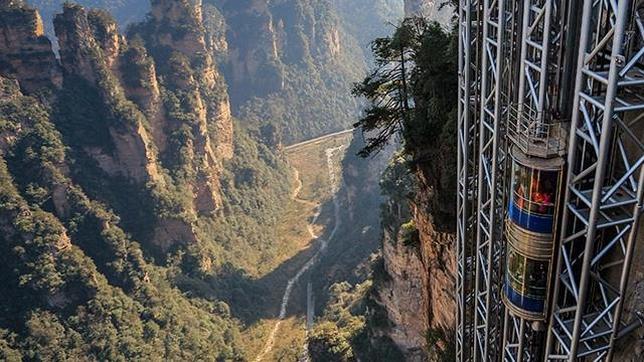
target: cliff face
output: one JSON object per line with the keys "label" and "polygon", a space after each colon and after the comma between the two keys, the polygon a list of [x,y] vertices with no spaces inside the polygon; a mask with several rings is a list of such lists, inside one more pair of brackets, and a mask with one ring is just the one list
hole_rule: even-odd
{"label": "cliff face", "polygon": [[379,296],[376,301],[386,310],[390,324],[378,331],[392,339],[410,360],[436,360],[453,358],[453,335],[455,327],[455,277],[456,177],[456,114],[457,84],[453,34],[446,33],[439,24],[429,23],[427,28],[420,34],[423,39],[417,50],[410,78],[413,108],[404,121],[404,143],[401,152],[383,176],[381,187],[389,200],[381,218],[386,232],[383,244],[383,264],[387,275],[376,287]]}
{"label": "cliff face", "polygon": [[[3,0],[0,6],[0,74],[17,80],[26,94],[47,88],[52,94],[50,101],[55,107],[56,120],[75,157],[89,162],[105,175],[100,183],[139,190],[146,203],[158,209],[154,221],[141,228],[134,217],[127,218],[142,239],[148,239],[162,254],[177,244],[196,243],[198,239],[193,225],[198,217],[220,212],[223,204],[220,183],[224,161],[233,158],[233,125],[225,81],[220,74],[214,59],[227,45],[220,35],[222,24],[211,21],[217,9],[208,6],[209,23],[205,26],[201,1],[152,1],[149,20],[134,26],[127,37],[119,33],[119,26],[105,11],[89,10],[77,5],[65,5],[62,13],[55,16],[54,25],[59,47],[60,64],[56,58],[49,41],[44,35],[42,22],[37,12],[20,2]],[[81,181],[92,193],[103,194],[106,203],[114,203],[120,211],[137,210],[142,200],[103,193],[92,174],[80,169]]]}
{"label": "cliff face", "polygon": [[[165,77],[163,86],[173,97],[190,96],[190,107],[180,106],[165,117],[156,117],[157,121],[168,134],[175,133],[181,129],[190,134],[190,165],[174,165],[181,168],[190,167],[195,171],[196,182],[190,185],[196,196],[194,205],[197,212],[202,214],[217,211],[221,206],[219,179],[221,171],[221,162],[233,156],[232,142],[233,138],[232,120],[229,103],[224,81],[215,65],[212,42],[208,42],[203,22],[203,14],[201,1],[167,1],[160,0],[152,2],[151,17],[143,26],[134,29],[131,35],[143,38],[160,70],[160,75]],[[177,150],[167,149],[161,134],[158,138],[164,158],[177,158]],[[176,112],[180,112],[183,116],[178,118]]]}
{"label": "cliff face", "polygon": [[402,233],[392,235],[390,231],[385,231],[383,242],[382,253],[385,270],[390,278],[389,282],[378,288],[378,301],[385,310],[392,327],[385,329],[381,333],[389,337],[410,361],[422,361],[425,355],[425,336],[429,326],[430,307],[428,303],[428,290],[423,287],[427,285],[427,274],[424,267],[417,249],[404,244]]}
{"label": "cliff face", "polygon": [[[81,360],[97,356],[111,360],[192,360],[206,356],[219,360],[247,360],[244,349],[238,348],[239,321],[231,317],[231,309],[219,299],[255,292],[217,284],[224,265],[236,268],[276,258],[279,240],[266,230],[273,230],[290,195],[289,167],[272,148],[255,139],[253,132],[239,127],[234,135],[226,86],[215,62],[228,48],[222,34],[223,18],[212,4],[203,8],[200,1],[154,0],[147,21],[134,25],[125,36],[108,13],[67,3],[54,20],[60,58],[56,59],[37,12],[20,1],[0,1],[0,324],[0,359],[19,359],[35,354],[47,360]],[[253,304],[251,313],[260,314]]]}
{"label": "cliff face", "polygon": [[[121,55],[121,48],[125,45],[125,41],[118,33],[116,24],[103,13],[96,11],[88,11],[76,6],[67,6],[64,12],[56,17],[55,22],[56,33],[59,41],[61,63],[66,77],[77,77],[96,89],[98,96],[103,103],[112,105],[109,116],[113,117],[113,123],[106,128],[114,147],[112,151],[99,147],[85,147],[85,151],[93,157],[104,172],[112,176],[122,176],[139,183],[162,182],[156,153],[150,135],[144,126],[144,116],[125,96],[114,71]],[[123,112],[117,107],[129,107],[130,114]]]}
{"label": "cliff face", "polygon": [[361,77],[365,69],[364,56],[354,36],[345,29],[333,5],[329,1],[313,0],[281,0],[277,1],[257,0],[210,0],[222,14],[226,23],[227,55],[222,60],[229,85],[234,112],[246,121],[260,127],[270,124],[280,124],[285,141],[289,143],[346,128],[351,122],[349,115],[357,110],[355,101],[351,96],[347,85]]}
{"label": "cliff face", "polygon": [[9,0],[1,0],[0,5],[0,72],[8,77],[19,80],[22,88],[26,93],[31,93],[43,88],[55,86],[59,88],[61,81],[60,71],[49,40],[44,34],[43,21],[36,10],[23,6],[22,2]]}
{"label": "cliff face", "polygon": [[419,233],[421,257],[424,272],[426,299],[428,310],[428,326],[430,330],[447,331],[452,331],[455,325],[455,319],[456,313],[454,295],[454,287],[456,271],[455,256],[455,233],[443,224],[439,224],[432,212],[436,208],[432,204],[432,195],[436,192],[448,192],[430,186],[432,178],[436,177],[433,171],[421,169],[417,171],[416,176],[419,187],[412,211],[413,218]]}
{"label": "cliff face", "polygon": [[[264,0],[248,1],[238,1],[218,0],[217,4],[230,26],[228,32],[229,56],[227,64],[229,68],[228,78],[235,96],[241,98],[236,101],[242,102],[253,96],[264,97],[270,94],[284,89],[287,75],[286,66],[305,63],[315,58],[337,58],[344,49],[337,20],[325,14],[321,16],[316,11],[327,11],[331,9],[320,9],[323,5],[314,0],[300,1],[281,1],[273,2]],[[248,92],[249,85],[252,92]],[[241,88],[246,88],[244,93]]]}
{"label": "cliff face", "polygon": [[[230,83],[233,96],[239,99],[240,103],[254,95],[262,97],[282,89],[284,85],[284,72],[279,51],[278,31],[283,31],[278,25],[279,21],[274,18],[269,5],[269,1],[220,1],[218,5],[225,17],[227,22],[230,26],[227,36],[229,46],[227,63],[228,69],[228,79]],[[243,91],[244,86],[249,88],[253,91],[249,93]]]}
{"label": "cliff face", "polygon": [[234,339],[238,329],[228,314],[214,312],[215,304],[195,303],[168,282],[161,267],[149,265],[140,246],[122,229],[120,218],[100,202],[87,196],[81,186],[76,182],[68,147],[52,121],[51,108],[44,106],[39,99],[26,96],[20,92],[18,83],[0,76],[0,195],[0,322],[3,327],[0,337],[0,353],[2,359],[23,360],[34,354],[48,360],[67,359],[82,360],[97,356],[110,359],[130,358],[148,360],[169,360],[192,359],[205,354],[224,360],[239,360],[242,352],[235,345]]}
{"label": "cliff face", "polygon": [[433,197],[435,190],[428,185],[434,180],[436,172],[420,168],[413,174],[408,173],[407,162],[402,156],[395,156],[381,183],[383,191],[388,198],[382,213],[384,232],[382,247],[383,264],[387,277],[376,282],[376,301],[386,312],[389,325],[376,331],[375,335],[389,337],[410,361],[434,360],[447,349],[450,342],[448,337],[455,327],[455,302],[453,294],[455,266],[453,257],[454,233],[438,226],[431,211],[435,209]]}

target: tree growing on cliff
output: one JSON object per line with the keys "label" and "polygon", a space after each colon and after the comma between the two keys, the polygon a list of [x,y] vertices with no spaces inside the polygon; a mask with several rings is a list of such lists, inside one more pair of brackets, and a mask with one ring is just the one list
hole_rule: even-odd
{"label": "tree growing on cliff", "polygon": [[354,85],[353,96],[365,98],[370,104],[364,111],[364,116],[353,126],[361,129],[366,136],[366,146],[358,153],[364,157],[380,150],[389,143],[393,136],[402,136],[405,143],[405,154],[417,154],[422,143],[444,137],[446,142],[453,138],[445,132],[453,122],[456,99],[456,74],[453,35],[447,32],[436,22],[430,22],[422,18],[408,18],[399,25],[392,36],[375,40],[371,45],[375,60],[375,68],[363,81]]}
{"label": "tree growing on cliff", "polygon": [[374,55],[377,61],[374,71],[359,84],[354,87],[354,95],[365,97],[370,103],[363,116],[354,126],[361,129],[366,136],[366,146],[358,153],[364,157],[380,150],[396,135],[403,139],[403,155],[410,156],[407,165],[412,172],[422,169],[431,177],[425,180],[427,188],[434,191],[430,201],[434,220],[438,229],[451,229],[455,207],[456,161],[457,75],[456,32],[447,32],[437,23],[415,18],[406,20],[397,28],[393,37],[379,39],[373,45]]}
{"label": "tree growing on cliff", "polygon": [[414,106],[411,80],[413,76],[415,60],[418,56],[418,51],[421,47],[423,35],[430,24],[424,18],[407,18],[399,25],[392,36],[375,39],[371,45],[374,58],[375,67],[371,72],[362,82],[354,84],[352,92],[354,96],[367,98],[371,105],[364,111],[364,115],[353,127],[361,128],[366,138],[366,145],[358,154],[365,157],[384,148],[389,142],[392,136],[401,132],[405,124],[411,119]]}

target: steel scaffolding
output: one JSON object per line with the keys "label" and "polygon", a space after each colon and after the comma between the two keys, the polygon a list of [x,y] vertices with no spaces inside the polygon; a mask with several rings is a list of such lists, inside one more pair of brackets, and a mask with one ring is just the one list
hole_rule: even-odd
{"label": "steel scaffolding", "polygon": [[475,237],[476,223],[477,158],[478,134],[477,111],[480,98],[479,93],[480,68],[479,64],[480,54],[479,49],[480,29],[478,25],[480,17],[480,3],[476,0],[461,0],[459,4],[459,112],[458,121],[457,210],[458,214],[456,255],[457,259],[456,297],[457,303],[457,324],[456,355],[457,361],[470,361],[472,356],[472,333],[473,317],[472,308],[473,298],[472,294],[474,275],[474,250],[472,241]]}
{"label": "steel scaffolding", "polygon": [[[562,44],[563,34],[561,7],[566,1],[540,0],[528,0],[523,2],[521,12],[522,16],[520,38],[520,56],[516,66],[518,70],[518,90],[516,98],[516,114],[511,114],[508,121],[508,136],[513,144],[529,155],[545,158],[554,157],[563,153],[565,142],[561,137],[560,119],[553,119],[551,112],[557,105],[551,105],[554,96],[550,85],[560,71],[559,66],[564,63],[560,58],[563,54],[559,50]],[[506,311],[504,321],[503,344],[503,359],[510,361],[531,361],[538,359],[539,339],[541,334],[533,329],[530,322]]]}
{"label": "steel scaffolding", "polygon": [[481,87],[479,138],[479,147],[476,256],[474,323],[474,361],[488,361],[494,356],[498,356],[501,342],[500,333],[503,311],[503,305],[500,298],[501,270],[495,266],[501,264],[503,222],[502,205],[504,186],[502,170],[505,159],[504,115],[505,109],[501,101],[503,83],[501,78],[504,57],[503,48],[506,34],[504,30],[506,0],[483,0],[482,36]]}
{"label": "steel scaffolding", "polygon": [[[626,288],[643,207],[644,174],[644,1],[622,0],[525,0],[518,2],[503,0],[459,0],[459,67],[457,273],[457,361],[491,361],[574,360],[585,358],[611,361],[616,339],[635,328],[635,324],[625,325],[622,313]],[[550,302],[546,307],[547,321],[534,321],[515,316],[503,307],[500,290],[503,283],[505,244],[503,233],[506,201],[509,196],[507,164],[508,144],[513,144],[529,156],[545,158],[567,155],[567,172],[560,224],[556,234]]]}
{"label": "steel scaffolding", "polygon": [[640,11],[635,11],[633,1],[621,0],[617,1],[585,1],[583,9],[573,115],[569,145],[567,187],[565,198],[554,300],[554,309],[551,315],[546,350],[548,360],[572,360],[587,356],[595,360],[611,360],[615,340],[624,326],[621,320],[621,312],[642,208],[644,173],[644,147],[641,133],[636,133],[636,127],[644,117],[644,74],[642,66],[644,31]]}

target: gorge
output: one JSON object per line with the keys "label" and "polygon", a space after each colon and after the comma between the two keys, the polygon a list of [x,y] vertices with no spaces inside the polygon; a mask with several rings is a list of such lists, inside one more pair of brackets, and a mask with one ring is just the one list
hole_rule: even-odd
{"label": "gorge", "polygon": [[[274,361],[437,360],[451,357],[455,319],[454,282],[454,137],[456,77],[450,8],[433,1],[372,0],[82,0],[76,1],[0,0],[0,293],[0,360],[161,360]],[[380,38],[396,41],[403,17],[423,16],[441,23],[424,23],[409,51],[416,66],[409,71],[414,108],[389,143],[362,159],[377,129],[360,120],[369,112],[370,96],[356,89],[383,60],[371,42]]]}

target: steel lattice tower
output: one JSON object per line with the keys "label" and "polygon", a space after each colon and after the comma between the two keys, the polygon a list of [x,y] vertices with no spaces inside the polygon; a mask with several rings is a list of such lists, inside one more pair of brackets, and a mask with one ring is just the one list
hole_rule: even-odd
{"label": "steel lattice tower", "polygon": [[[577,360],[586,356],[592,360],[611,360],[616,339],[641,325],[637,322],[626,324],[622,315],[625,294],[644,204],[644,2],[629,0],[477,0],[460,0],[459,5],[459,63],[457,272],[457,330],[456,357],[458,361],[480,361]],[[509,195],[509,155],[511,146],[532,157],[566,157],[566,169],[560,205],[560,221],[555,228],[555,237],[545,320],[536,322],[505,309],[502,301],[507,243],[504,233]]]}
{"label": "steel lattice tower", "polygon": [[472,356],[472,344],[468,343],[472,337],[473,316],[472,309],[473,297],[472,293],[474,277],[474,248],[467,241],[474,239],[476,230],[476,199],[477,183],[478,125],[476,121],[476,114],[478,109],[480,72],[479,62],[480,58],[479,44],[480,38],[478,22],[481,17],[480,1],[465,1],[461,0],[459,6],[459,60],[458,148],[457,169],[458,177],[457,194],[457,209],[458,215],[456,255],[458,276],[456,281],[457,309],[457,325],[456,354],[458,360],[469,360]]}

